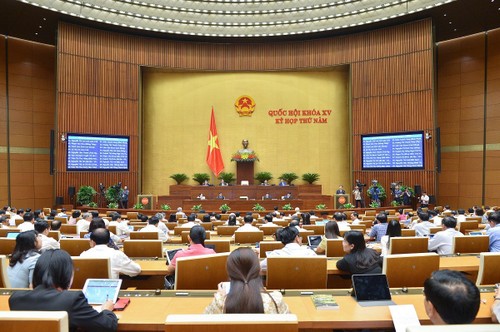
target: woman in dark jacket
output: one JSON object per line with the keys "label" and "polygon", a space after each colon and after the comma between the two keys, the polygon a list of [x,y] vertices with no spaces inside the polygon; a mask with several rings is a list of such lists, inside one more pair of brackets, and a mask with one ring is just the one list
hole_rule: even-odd
{"label": "woman in dark jacket", "polygon": [[346,254],[341,260],[337,261],[336,265],[339,270],[347,271],[351,274],[357,274],[382,273],[382,260],[379,254],[374,250],[370,248],[366,248],[366,246],[363,233],[358,231],[347,231],[344,236],[343,245],[343,249]]}

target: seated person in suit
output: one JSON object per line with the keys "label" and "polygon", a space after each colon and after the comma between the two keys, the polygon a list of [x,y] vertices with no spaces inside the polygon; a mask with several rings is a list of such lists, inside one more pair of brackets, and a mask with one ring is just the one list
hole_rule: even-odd
{"label": "seated person in suit", "polygon": [[268,193],[266,193],[263,197],[262,195],[262,200],[267,200],[272,199],[271,195]]}
{"label": "seated person in suit", "polygon": [[221,193],[223,192],[219,192],[219,193],[215,198],[215,199],[219,199],[224,200],[225,198],[223,194]]}
{"label": "seated person in suit", "polygon": [[241,247],[231,252],[227,261],[227,272],[230,279],[229,285],[229,289],[225,288],[228,283],[220,283],[218,291],[214,296],[212,303],[205,309],[205,313],[210,314],[235,313],[241,314],[252,313],[281,314],[289,313],[288,306],[284,303],[282,294],[277,291],[269,293],[263,289],[262,280],[260,273],[259,259],[252,249],[245,247]]}
{"label": "seated person in suit", "polygon": [[282,200],[292,199],[292,195],[291,192],[288,192],[288,193],[283,196],[282,195]]}
{"label": "seated person in suit", "polygon": [[221,178],[220,186],[228,186],[228,183],[224,181],[226,180],[222,179]]}
{"label": "seated person in suit", "polygon": [[90,237],[90,249],[81,253],[80,257],[95,258],[109,258],[110,260],[112,277],[114,279],[118,279],[120,274],[124,274],[132,277],[137,275],[141,272],[141,268],[138,264],[134,262],[126,255],[122,251],[111,248],[107,245],[110,239],[110,231],[104,228],[98,228],[93,231]]}
{"label": "seated person in suit", "polygon": [[366,248],[366,245],[363,233],[359,231],[348,231],[344,234],[343,249],[346,254],[341,260],[337,261],[336,265],[339,270],[346,271],[352,274],[367,274],[382,273],[382,260],[379,254],[374,250],[370,248]]}
{"label": "seated person in suit", "polygon": [[200,225],[196,225],[191,228],[188,236],[188,240],[190,244],[188,249],[177,252],[172,259],[171,264],[167,266],[167,276],[175,274],[176,263],[178,258],[183,257],[189,257],[194,256],[214,254],[216,253],[213,249],[205,248],[204,242],[206,238],[206,232],[204,228]]}
{"label": "seated person in suit", "polygon": [[[294,226],[288,226],[281,229],[278,229],[276,235],[276,239],[280,241],[286,246],[281,249],[278,249],[268,253],[266,257],[294,256],[297,257],[301,257],[316,256],[316,253],[312,250],[305,246],[301,246],[302,238],[300,237],[298,229]],[[267,270],[267,258],[260,262],[261,270]]]}
{"label": "seated person in suit", "polygon": [[117,331],[118,321],[116,315],[112,312],[113,304],[111,300],[106,302],[102,305],[101,312],[96,311],[93,307],[89,305],[84,295],[81,291],[67,291],[71,286],[73,278],[73,263],[68,253],[59,249],[54,250],[47,250],[41,255],[34,269],[33,282],[34,290],[14,291],[9,299],[10,310],[60,311],[67,311],[69,320],[69,331],[75,331],[81,329],[92,331]]}
{"label": "seated person in suit", "polygon": [[288,184],[284,179],[280,179],[280,181],[278,185],[281,186],[288,186]]}
{"label": "seated person in suit", "polygon": [[424,293],[425,297],[424,304],[426,312],[433,324],[471,324],[474,320],[479,310],[480,304],[480,294],[479,290],[472,281],[468,280],[461,272],[448,270],[439,270],[433,272],[431,276],[424,283]]}

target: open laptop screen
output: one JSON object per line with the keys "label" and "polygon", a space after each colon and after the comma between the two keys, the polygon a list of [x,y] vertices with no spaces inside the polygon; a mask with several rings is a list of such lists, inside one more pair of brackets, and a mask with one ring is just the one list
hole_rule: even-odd
{"label": "open laptop screen", "polygon": [[391,296],[388,283],[387,278],[385,274],[353,274],[352,277],[352,281],[355,294],[357,301],[376,301],[391,300]]}
{"label": "open laptop screen", "polygon": [[122,281],[121,279],[87,279],[82,291],[87,299],[89,304],[94,305],[102,304],[108,300],[112,300],[115,304],[117,299],[121,285]]}

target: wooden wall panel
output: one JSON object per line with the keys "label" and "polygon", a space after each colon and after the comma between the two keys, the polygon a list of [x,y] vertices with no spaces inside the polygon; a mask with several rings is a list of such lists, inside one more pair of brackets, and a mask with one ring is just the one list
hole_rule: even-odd
{"label": "wooden wall panel", "polygon": [[425,130],[434,128],[433,118],[432,77],[433,72],[432,49],[432,25],[429,19],[395,27],[327,39],[293,42],[268,43],[228,44],[182,42],[147,38],[91,29],[63,23],[59,27],[58,50],[58,134],[70,132],[110,133],[131,136],[131,162],[130,172],[120,173],[70,173],[65,170],[65,143],[58,142],[56,188],[57,196],[63,196],[67,200],[67,186],[89,184],[95,187],[100,181],[108,185],[120,180],[129,185],[132,197],[139,192],[139,129],[138,122],[140,109],[139,92],[139,80],[140,66],[162,67],[168,70],[191,71],[231,71],[314,70],[350,63],[352,72],[353,164],[353,177],[368,182],[375,177],[386,187],[394,180],[403,180],[408,184],[423,184],[431,195],[435,192],[434,149],[431,143],[426,149],[426,170],[416,172],[364,172],[360,170],[359,134],[389,131]]}

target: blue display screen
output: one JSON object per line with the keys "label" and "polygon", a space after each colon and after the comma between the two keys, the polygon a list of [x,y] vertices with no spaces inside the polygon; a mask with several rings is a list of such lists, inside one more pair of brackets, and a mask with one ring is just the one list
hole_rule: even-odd
{"label": "blue display screen", "polygon": [[404,133],[393,133],[370,135],[361,135],[362,149],[362,170],[394,170],[417,169],[424,169],[424,132],[406,132]]}
{"label": "blue display screen", "polygon": [[67,171],[129,171],[129,137],[123,136],[108,136],[98,135],[76,134],[67,134]]}

